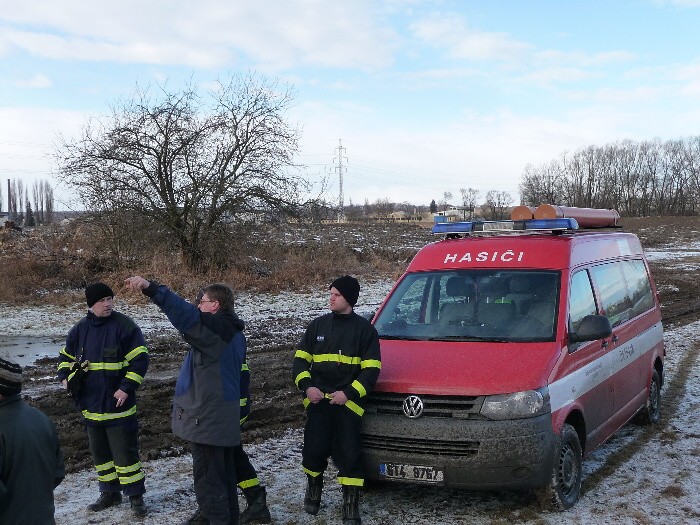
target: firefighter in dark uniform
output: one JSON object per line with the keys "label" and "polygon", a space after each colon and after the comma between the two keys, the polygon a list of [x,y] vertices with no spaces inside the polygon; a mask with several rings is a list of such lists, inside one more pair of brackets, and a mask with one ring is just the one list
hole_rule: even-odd
{"label": "firefighter in dark uniform", "polygon": [[[87,508],[95,512],[117,505],[122,501],[121,492],[129,497],[132,511],[138,517],[146,516],[147,510],[142,497],[145,492],[144,475],[139,457],[136,391],[144,379],[149,363],[149,356],[142,332],[130,317],[113,310],[113,291],[105,283],[97,282],[86,287],[85,294],[89,310],[86,316],[73,327],[68,334],[65,347],[61,350],[57,377],[72,394],[85,420],[90,450],[97,472],[100,497]],[[87,371],[84,381],[77,386],[72,382],[76,372],[73,364],[81,364]]]}
{"label": "firefighter in dark uniform", "polygon": [[330,286],[329,313],[317,318],[310,323],[295,354],[293,365],[294,382],[303,394],[307,417],[302,455],[302,465],[308,481],[304,501],[305,512],[315,515],[319,512],[324,474],[330,456],[338,469],[337,479],[343,490],[343,504],[342,513],[344,525],[357,525],[361,523],[358,509],[360,490],[365,484],[361,460],[360,424],[363,413],[363,400],[373,389],[381,368],[380,348],[378,334],[369,321],[353,312],[360,290],[358,281],[353,277],[346,275],[335,280]]}

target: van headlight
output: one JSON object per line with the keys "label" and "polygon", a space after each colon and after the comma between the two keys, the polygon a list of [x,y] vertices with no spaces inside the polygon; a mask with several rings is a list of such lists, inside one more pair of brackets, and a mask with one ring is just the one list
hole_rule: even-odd
{"label": "van headlight", "polygon": [[514,393],[510,394],[487,396],[480,411],[481,415],[489,419],[496,420],[518,419],[538,416],[549,412],[550,408],[548,391],[546,388],[539,390],[532,390]]}

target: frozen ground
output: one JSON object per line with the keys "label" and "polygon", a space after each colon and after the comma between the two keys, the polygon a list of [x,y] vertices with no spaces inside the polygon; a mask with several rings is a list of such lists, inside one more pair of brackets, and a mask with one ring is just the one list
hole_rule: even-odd
{"label": "frozen ground", "polygon": [[[670,416],[658,427],[626,426],[609,442],[594,452],[585,462],[584,494],[575,508],[563,513],[541,511],[528,494],[462,492],[433,487],[383,485],[366,492],[362,504],[364,525],[415,524],[473,525],[506,523],[574,525],[663,524],[691,524],[700,522],[700,424],[697,415],[700,404],[700,375],[694,343],[700,321],[666,333],[666,342],[669,353],[666,363],[668,373],[665,394],[674,383],[679,369],[688,374],[687,381],[674,398],[664,397],[663,409]],[[275,524],[323,524],[339,522],[340,494],[331,472],[327,472],[324,504],[318,516],[305,515],[301,507],[304,477],[299,467],[301,440],[300,431],[290,431],[281,438],[247,448],[268,491],[268,500]],[[149,515],[142,523],[169,525],[186,519],[195,507],[191,481],[191,457],[186,456],[146,462]],[[96,479],[93,471],[84,471],[68,476],[56,491],[57,523],[68,525],[93,523],[116,524],[127,523],[131,518],[127,503],[108,513],[89,514],[84,507],[96,497]]]}
{"label": "frozen ground", "polygon": [[[529,494],[464,492],[424,486],[381,485],[366,492],[362,502],[363,524],[368,525],[413,524],[475,525],[517,523],[532,525],[553,524],[605,525],[620,524],[700,524],[700,423],[697,416],[700,405],[700,370],[697,365],[696,335],[700,329],[700,320],[666,331],[667,371],[662,404],[664,415],[661,424],[655,427],[628,425],[585,460],[584,493],[576,507],[564,513],[542,512]],[[305,515],[301,505],[304,477],[299,467],[301,436],[299,430],[291,430],[280,437],[247,447],[265,485],[274,523],[323,525],[340,522],[340,495],[331,470],[327,474],[324,504],[318,516]],[[165,525],[182,522],[194,509],[190,455],[146,462],[149,515],[140,523]],[[238,313],[252,325],[264,325],[274,332],[279,317],[300,316],[293,329],[281,322],[278,330],[289,330],[288,337],[296,338],[306,321],[326,309],[326,292],[315,294],[243,295],[238,298]],[[116,509],[96,514],[83,510],[97,496],[95,475],[91,470],[69,474],[56,491],[56,517],[58,525],[119,524],[133,522],[126,502]],[[0,305],[0,332],[8,335],[63,336],[72,323],[85,313],[82,304],[70,309],[41,308],[21,311]],[[117,308],[135,317],[147,333],[172,330],[153,306],[118,299]],[[389,282],[366,286],[359,310],[373,310],[390,287]]]}

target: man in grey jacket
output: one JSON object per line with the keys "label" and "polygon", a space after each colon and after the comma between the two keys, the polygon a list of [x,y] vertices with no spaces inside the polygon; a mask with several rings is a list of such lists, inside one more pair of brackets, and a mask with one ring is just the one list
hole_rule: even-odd
{"label": "man in grey jacket", "polygon": [[28,405],[21,399],[22,371],[18,364],[0,358],[0,524],[27,525],[53,525],[55,509],[53,491],[64,478],[64,463],[55,427],[48,417],[40,411]]}
{"label": "man in grey jacket", "polygon": [[172,429],[175,435],[190,442],[192,451],[194,488],[199,510],[185,524],[238,525],[239,510],[234,463],[235,449],[240,443],[240,373],[245,351],[245,340],[242,332],[243,322],[235,315],[233,291],[224,284],[211,284],[204,288],[204,293],[197,307],[186,301],[165,286],[134,275],[124,281],[128,288],[141,291],[161,309],[190,346],[177,378],[173,402]]}

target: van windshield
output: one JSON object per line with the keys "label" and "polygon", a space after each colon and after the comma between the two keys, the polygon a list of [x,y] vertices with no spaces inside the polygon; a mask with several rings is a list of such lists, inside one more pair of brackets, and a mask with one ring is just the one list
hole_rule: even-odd
{"label": "van windshield", "polygon": [[396,288],[375,320],[374,324],[381,338],[395,339],[462,341],[553,341],[555,336],[560,272],[550,271],[502,270],[461,270],[451,271],[418,272],[406,275]]}

